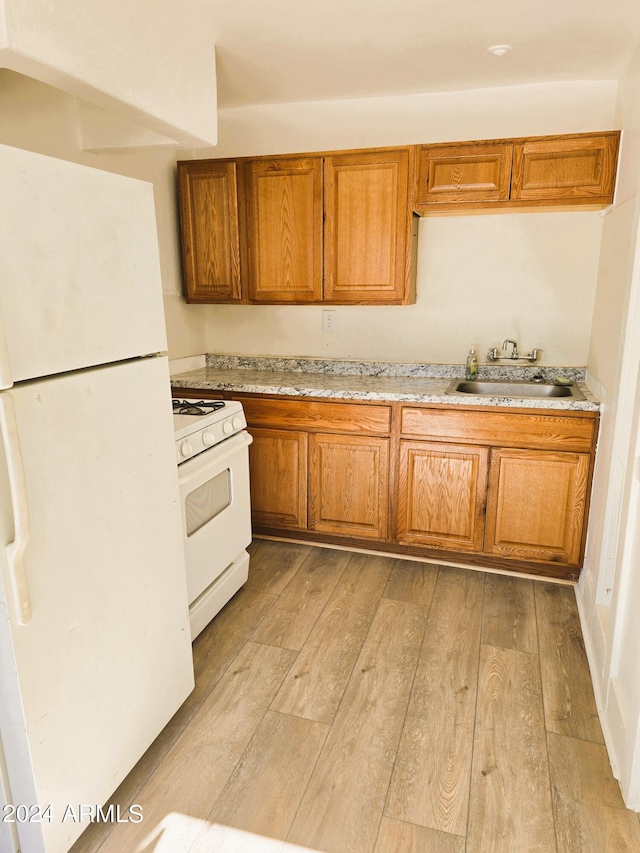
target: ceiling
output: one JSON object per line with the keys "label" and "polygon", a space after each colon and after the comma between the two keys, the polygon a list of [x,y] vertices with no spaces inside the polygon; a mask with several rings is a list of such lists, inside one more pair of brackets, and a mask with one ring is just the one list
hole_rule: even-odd
{"label": "ceiling", "polygon": [[[402,0],[226,0],[194,0],[213,21],[213,39],[217,52],[218,104],[220,108],[260,104],[440,92],[541,82],[616,79],[640,43],[640,1],[634,0]],[[500,58],[488,53],[488,46],[507,43],[514,49]]]}

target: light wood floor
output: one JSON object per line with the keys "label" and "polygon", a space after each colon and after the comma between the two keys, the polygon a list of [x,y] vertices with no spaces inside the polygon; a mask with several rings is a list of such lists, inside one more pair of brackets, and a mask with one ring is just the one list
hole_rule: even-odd
{"label": "light wood floor", "polygon": [[249,581],[194,643],[196,689],[113,797],[124,815],[131,802],[143,806],[143,822],[92,825],[72,850],[76,853],[197,853],[300,853],[305,850],[339,853],[619,853],[640,850],[639,816],[625,809],[609,764],[596,711],[572,587],[302,545],[254,541]]}

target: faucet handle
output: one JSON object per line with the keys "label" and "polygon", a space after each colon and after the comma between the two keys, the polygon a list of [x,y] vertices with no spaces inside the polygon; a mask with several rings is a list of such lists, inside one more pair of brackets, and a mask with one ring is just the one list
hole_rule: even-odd
{"label": "faucet handle", "polygon": [[499,357],[497,347],[494,347],[488,351],[487,357],[487,361],[492,362],[493,362],[497,361]]}

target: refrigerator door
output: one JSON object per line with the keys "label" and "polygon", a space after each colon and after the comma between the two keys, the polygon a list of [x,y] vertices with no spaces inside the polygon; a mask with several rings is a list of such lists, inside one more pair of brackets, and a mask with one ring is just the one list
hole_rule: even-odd
{"label": "refrigerator door", "polygon": [[[69,816],[67,806],[102,805],[145,751],[193,688],[193,671],[167,358],[149,358],[22,384],[0,394],[4,434],[10,434],[3,421],[14,412],[20,446],[0,448],[0,554],[0,732],[13,804],[50,806],[50,821],[16,823],[23,851],[55,853],[65,852],[86,826]],[[13,541],[19,526],[26,548],[16,567]],[[26,491],[22,520],[16,521],[16,487]],[[15,588],[26,590],[31,618],[23,619],[24,602],[13,597]],[[17,569],[25,574],[22,586],[11,577]]]}
{"label": "refrigerator door", "polygon": [[0,340],[0,384],[5,388],[14,382],[167,350],[152,184],[11,147],[0,145],[0,307],[4,322],[4,341]]}

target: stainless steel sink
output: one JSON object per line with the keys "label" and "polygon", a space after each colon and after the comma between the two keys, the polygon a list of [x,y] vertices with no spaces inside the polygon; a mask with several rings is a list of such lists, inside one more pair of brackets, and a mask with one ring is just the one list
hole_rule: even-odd
{"label": "stainless steel sink", "polygon": [[574,382],[568,385],[558,385],[547,382],[536,382],[520,380],[471,380],[455,379],[448,385],[445,394],[461,394],[496,397],[551,398],[571,398],[575,400],[585,400],[584,396]]}

